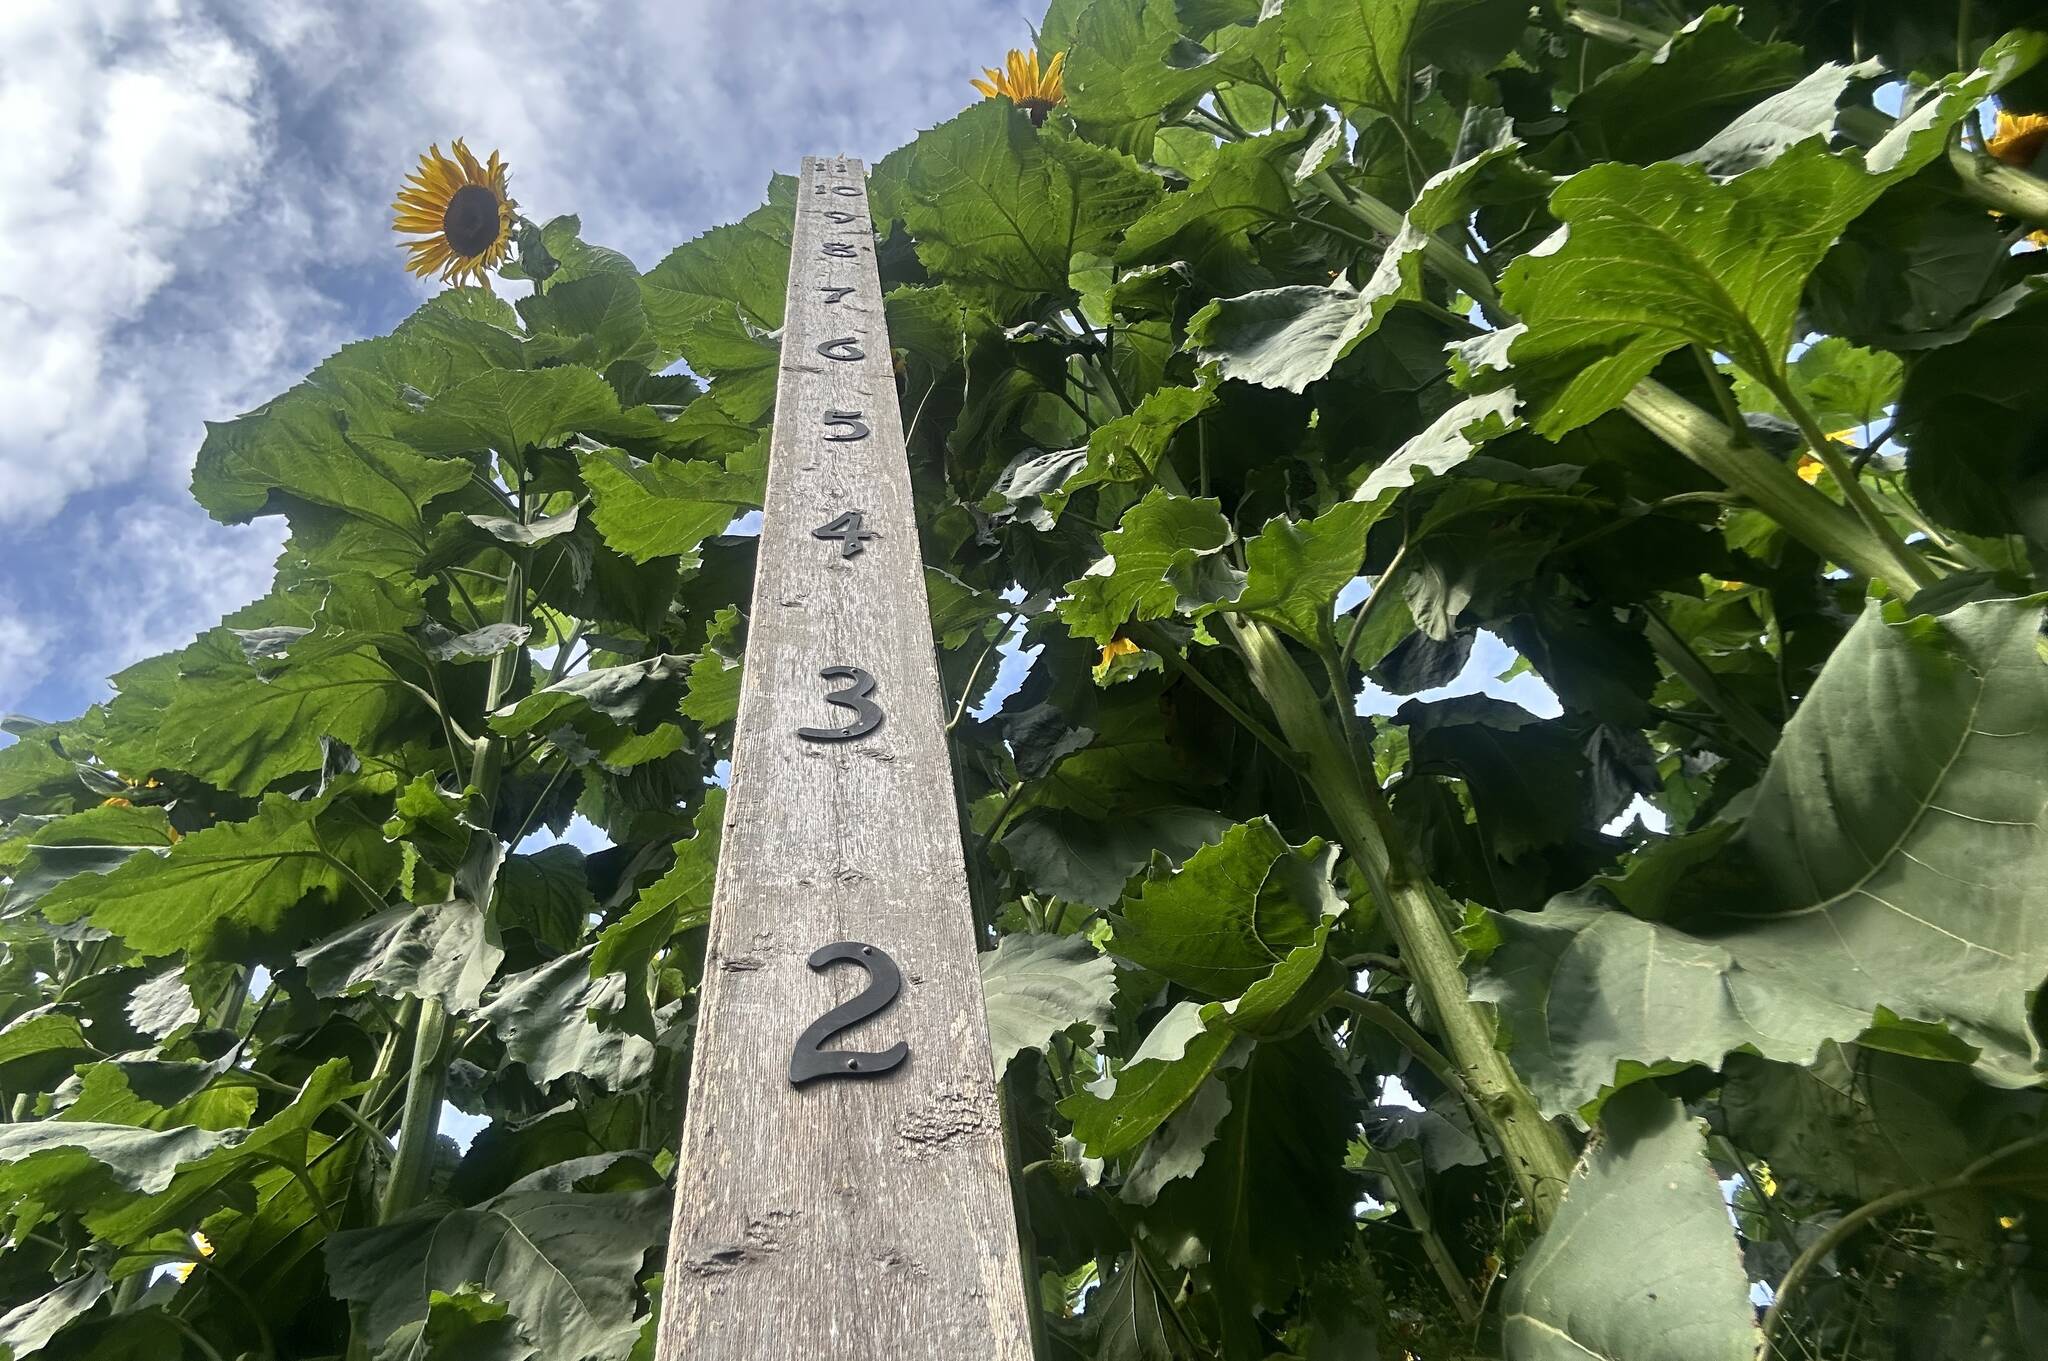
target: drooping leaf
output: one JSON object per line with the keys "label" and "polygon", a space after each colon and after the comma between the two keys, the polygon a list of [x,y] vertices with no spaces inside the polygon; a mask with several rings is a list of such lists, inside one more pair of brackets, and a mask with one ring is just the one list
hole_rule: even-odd
{"label": "drooping leaf", "polygon": [[1369,279],[1359,287],[1340,276],[1326,286],[1290,285],[1212,301],[1188,321],[1188,345],[1203,362],[1216,362],[1223,377],[1301,393],[1378,329],[1395,304],[1424,296],[1423,258],[1434,233],[1461,220],[1470,209],[1469,194],[1489,165],[1515,154],[1517,143],[1497,144],[1427,180]]}
{"label": "drooping leaf", "polygon": [[653,1060],[653,1044],[620,1021],[627,1007],[627,980],[617,973],[591,973],[592,945],[523,973],[508,976],[501,991],[478,1015],[501,1038],[508,1058],[522,1065],[533,1082],[544,1085],[574,1073],[615,1092],[631,1086],[645,1076]]}
{"label": "drooping leaf", "polygon": [[1125,898],[1109,948],[1116,954],[1210,997],[1237,998],[1296,949],[1315,944],[1318,925],[1344,908],[1328,881],[1333,851],[1316,839],[1292,848],[1268,819],[1235,826],[1217,842],[1201,847],[1176,870],[1164,870]]}
{"label": "drooping leaf", "polygon": [[104,1270],[87,1270],[62,1282],[48,1292],[20,1304],[0,1316],[0,1348],[4,1348],[9,1361],[18,1361],[39,1351],[62,1329],[92,1309],[113,1285]]}
{"label": "drooping leaf", "polygon": [[605,449],[583,456],[582,473],[594,500],[593,520],[608,546],[637,562],[693,554],[703,539],[720,532],[745,510],[759,506],[763,492],[764,469],[736,462],[722,465],[702,460],[655,459],[645,463],[618,450]]}
{"label": "drooping leaf", "polygon": [[1026,1049],[1044,1050],[1054,1036],[1079,1024],[1104,1029],[1110,1020],[1114,986],[1114,966],[1081,935],[1013,935],[1004,938],[993,951],[982,953],[979,962],[996,1073],[1004,1072],[1016,1054]]}
{"label": "drooping leaf", "polygon": [[885,158],[876,168],[871,191],[880,214],[902,218],[916,242],[918,257],[936,278],[1002,309],[1014,308],[1035,295],[1067,295],[1070,261],[1077,252],[1101,250],[1140,211],[1159,195],[1158,183],[1125,156],[1048,128],[1035,129],[1026,116],[1004,101],[984,101],[923,134],[908,147]]}
{"label": "drooping leaf", "polygon": [[1507,1358],[1519,1361],[1751,1361],[1759,1341],[1746,1276],[1700,1128],[1675,1102],[1645,1087],[1618,1096],[1605,1107],[1601,1135],[1566,1194],[1553,1226],[1508,1280],[1503,1312]]}
{"label": "drooping leaf", "polygon": [[374,792],[339,784],[321,797],[303,802],[279,795],[268,795],[251,821],[214,826],[188,836],[164,853],[137,857],[102,875],[82,875],[65,882],[42,900],[42,910],[52,921],[90,920],[145,956],[164,955],[181,950],[201,959],[288,947],[317,925],[350,920],[384,905],[368,896],[387,891],[398,875],[400,852],[382,836],[383,815]]}
{"label": "drooping leaf", "polygon": [[[1510,352],[1535,429],[1554,438],[1612,409],[1668,352],[1691,341],[1726,355],[1752,376],[1775,375],[1788,349],[1802,288],[1839,232],[1887,189],[1937,156],[1948,131],[1995,78],[1982,69],[1968,79],[1946,82],[1864,156],[1836,153],[1817,141],[1800,143],[1761,167],[1720,184],[1694,166],[1665,163],[1642,167],[1606,163],[1578,173],[1552,196],[1550,210],[1567,228],[1561,246],[1521,257],[1502,278],[1502,297],[1529,327],[1515,339]],[[1539,392],[1530,385],[1540,372],[1545,380]]]}
{"label": "drooping leaf", "polygon": [[1276,517],[1245,544],[1246,577],[1243,592],[1226,607],[1270,624],[1314,648],[1327,645],[1333,624],[1335,599],[1357,574],[1365,553],[1366,536],[1376,518],[1373,507],[1358,501],[1340,503],[1316,518],[1298,522],[1283,516]]}
{"label": "drooping leaf", "polygon": [[1737,831],[1707,829],[1717,852],[1697,857],[1683,838],[1660,853],[1685,857],[1691,871],[1652,879],[1625,913],[1591,893],[1565,897],[1541,913],[1491,917],[1504,938],[1487,961],[1477,994],[1500,1005],[1516,1062],[1551,1111],[1570,1110],[1593,1100],[1622,1068],[1668,1061],[1717,1065],[1726,1053],[1748,1045],[1764,1056],[1803,1065],[1828,1041],[1851,1041],[1876,1022],[1879,1007],[1911,1020],[1942,1023],[1979,1052],[1977,1071],[2002,1084],[2034,1082],[2038,1063],[2026,1000],[2048,966],[2048,943],[2021,905],[2048,867],[2035,769],[2047,755],[2048,669],[2036,652],[2039,607],[2012,601],[1965,605],[1947,615],[1889,622],[1873,605],[1835,652],[1789,725]]}
{"label": "drooping leaf", "polygon": [[1183,1001],[1157,1023],[1115,1077],[1102,1079],[1059,1103],[1059,1110],[1072,1121],[1074,1137],[1082,1142],[1089,1157],[1109,1158],[1138,1147],[1192,1098],[1221,1063],[1238,1061],[1251,1044],[1222,1027],[1207,1028],[1202,1005]]}
{"label": "drooping leaf", "polygon": [[318,995],[333,996],[372,991],[385,997],[439,998],[456,1015],[474,1010],[505,953],[489,932],[484,912],[460,898],[417,906],[400,903],[297,955],[299,964],[307,970],[307,985]]}
{"label": "drooping leaf", "polygon": [[562,1361],[620,1361],[636,1336],[637,1276],[645,1254],[660,1244],[666,1216],[665,1190],[594,1193],[514,1190],[474,1207],[445,1211],[433,1207],[376,1228],[349,1230],[330,1236],[326,1250],[328,1276],[336,1293],[354,1305],[364,1334],[381,1346],[402,1328],[423,1321],[431,1331],[434,1296],[458,1294],[465,1285],[480,1286],[502,1303],[539,1355]]}
{"label": "drooping leaf", "polygon": [[1230,820],[1207,809],[1171,806],[1136,812],[1108,821],[1063,810],[1037,811],[1018,819],[1002,837],[1003,847],[1035,892],[1100,909],[1115,906],[1130,878],[1150,863],[1156,852],[1176,863],[1222,835]]}
{"label": "drooping leaf", "polygon": [[1239,583],[1234,569],[1218,556],[1233,538],[1216,500],[1178,497],[1156,488],[1125,514],[1118,530],[1103,536],[1104,556],[1084,576],[1066,584],[1070,598],[1059,603],[1059,616],[1074,633],[1107,645],[1129,621],[1159,619],[1178,610],[1235,596]]}

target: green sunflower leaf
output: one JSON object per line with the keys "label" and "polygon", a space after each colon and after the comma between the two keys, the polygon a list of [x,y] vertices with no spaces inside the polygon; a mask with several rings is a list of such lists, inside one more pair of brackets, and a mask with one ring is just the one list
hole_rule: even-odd
{"label": "green sunflower leaf", "polygon": [[936,279],[1007,312],[1038,296],[1070,297],[1070,264],[1077,252],[1104,252],[1127,223],[1160,196],[1158,181],[1120,153],[1075,139],[1051,126],[1041,130],[1005,101],[985,101],[926,133],[876,166],[872,187],[878,217],[900,217],[915,238],[918,257]]}
{"label": "green sunflower leaf", "polygon": [[1044,1050],[1056,1035],[1083,1024],[1102,1031],[1110,1024],[1115,988],[1114,965],[1082,935],[1021,934],[1003,937],[994,951],[985,952],[978,958],[996,1072],[1003,1073],[1017,1054],[1027,1049]]}
{"label": "green sunflower leaf", "polygon": [[2038,1080],[2039,1050],[2029,1023],[2029,996],[2048,969],[2048,933],[2021,905],[2048,873],[2048,845],[2036,773],[2048,759],[2048,668],[2037,653],[2038,606],[2010,601],[1963,605],[1948,615],[1890,622],[1872,605],[1833,655],[1785,733],[1737,831],[1717,824],[1646,853],[1681,858],[1673,873],[1637,875],[1624,912],[1594,892],[1564,896],[1539,914],[1488,914],[1502,941],[1486,960],[1474,994],[1499,1006],[1515,1062],[1549,1110],[1562,1113],[1596,1100],[1604,1088],[1661,1061],[1718,1066],[1725,1054],[1746,1046],[1771,1059],[1807,1064],[1826,1041],[1850,1041],[1878,1022],[1880,1008],[1910,1021],[1939,1023],[1978,1051],[1976,1070],[1991,1081],[2017,1086]]}
{"label": "green sunflower leaf", "polygon": [[1376,332],[1395,304],[1424,297],[1423,257],[1433,234],[1463,219],[1470,210],[1470,192],[1488,166],[1516,153],[1518,143],[1498,144],[1428,179],[1365,285],[1355,286],[1341,276],[1327,286],[1291,285],[1212,300],[1189,320],[1186,345],[1201,361],[1217,363],[1222,377],[1297,392],[1325,376],[1366,337]]}
{"label": "green sunflower leaf", "polygon": [[122,938],[130,948],[148,957],[182,951],[198,958],[225,958],[294,944],[318,924],[353,920],[368,910],[383,910],[380,895],[395,882],[401,862],[398,848],[385,840],[381,829],[389,799],[369,787],[340,781],[321,797],[302,801],[274,794],[265,797],[253,819],[194,832],[164,852],[138,856],[105,873],[71,877],[42,898],[41,911],[58,923],[83,919]]}
{"label": "green sunflower leaf", "polygon": [[766,464],[737,458],[727,463],[659,458],[643,462],[617,449],[601,449],[583,456],[580,470],[594,501],[593,519],[607,546],[640,564],[660,558],[693,554],[702,540],[725,529],[737,516],[762,504]]}
{"label": "green sunflower leaf", "polygon": [[1617,1096],[1604,1109],[1600,1136],[1567,1191],[1553,1225],[1509,1279],[1504,1304],[1506,1355],[1520,1361],[1751,1361],[1759,1342],[1748,1279],[1715,1170],[1706,1155],[1704,1132],[1678,1103],[1645,1086]]}
{"label": "green sunflower leaf", "polygon": [[1069,597],[1058,605],[1059,616],[1073,633],[1107,645],[1127,622],[1157,619],[1235,596],[1242,579],[1219,554],[1234,538],[1216,499],[1184,499],[1155,488],[1125,514],[1118,529],[1102,537],[1104,556],[1083,576],[1066,584]]}
{"label": "green sunflower leaf", "polygon": [[664,1189],[599,1193],[515,1188],[473,1207],[445,1211],[431,1208],[381,1226],[335,1233],[326,1244],[327,1273],[335,1293],[355,1305],[364,1335],[382,1347],[409,1325],[434,1326],[434,1300],[477,1285],[501,1302],[541,1355],[558,1361],[616,1361],[628,1352],[638,1332],[638,1275],[644,1255],[662,1241],[670,1194]]}
{"label": "green sunflower leaf", "polygon": [[1108,946],[1113,953],[1211,998],[1236,998],[1269,974],[1296,949],[1317,945],[1319,925],[1345,908],[1328,881],[1335,852],[1316,838],[1292,848],[1268,819],[1233,826],[1219,841],[1202,846],[1176,870],[1159,863],[1153,876],[1125,897]]}

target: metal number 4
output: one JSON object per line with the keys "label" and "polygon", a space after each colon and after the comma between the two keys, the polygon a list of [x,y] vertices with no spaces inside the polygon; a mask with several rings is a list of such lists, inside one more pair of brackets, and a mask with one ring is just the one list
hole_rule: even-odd
{"label": "metal number 4", "polygon": [[827,703],[854,711],[854,722],[846,728],[801,727],[796,731],[799,737],[812,742],[832,742],[849,741],[866,736],[880,727],[884,719],[883,710],[870,699],[876,688],[875,678],[863,669],[849,666],[828,666],[818,673],[825,680],[845,680],[851,682],[847,689],[827,693],[825,697]]}
{"label": "metal number 4", "polygon": [[869,984],[859,995],[825,1013],[800,1035],[792,1053],[788,1078],[793,1087],[824,1078],[869,1078],[881,1076],[903,1065],[910,1053],[908,1044],[900,1040],[884,1051],[826,1051],[822,1047],[832,1036],[884,1010],[892,1004],[901,991],[901,971],[890,956],[878,947],[846,940],[821,947],[806,960],[810,968],[819,972],[831,963],[843,961],[858,964],[869,976]]}
{"label": "metal number 4", "polygon": [[863,528],[863,512],[857,508],[846,512],[827,524],[812,531],[813,537],[823,540],[838,539],[841,543],[841,557],[846,560],[864,551],[865,543],[880,538],[877,533]]}

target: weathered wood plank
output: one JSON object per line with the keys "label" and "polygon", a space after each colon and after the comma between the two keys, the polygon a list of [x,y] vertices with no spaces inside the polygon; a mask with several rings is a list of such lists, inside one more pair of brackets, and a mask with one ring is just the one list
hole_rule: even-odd
{"label": "weathered wood plank", "polygon": [[[659,1354],[663,1361],[1029,1361],[1028,1323],[920,554],[861,163],[806,157],[800,183],[765,512],[666,1277]],[[860,969],[841,964],[820,975],[805,965],[813,949],[846,939],[878,945],[900,964],[905,984],[896,1005],[829,1042],[832,1049],[883,1050],[902,1039],[912,1048],[908,1064],[881,1078],[789,1084],[791,1047],[804,1027],[866,986]],[[846,728],[853,715],[823,698],[847,684],[818,676],[826,666],[858,666],[873,675],[885,722],[872,735],[842,744],[804,741],[798,727]],[[855,508],[878,536],[851,558],[812,532]],[[858,412],[868,437],[828,442],[856,427],[825,424],[825,412]]]}

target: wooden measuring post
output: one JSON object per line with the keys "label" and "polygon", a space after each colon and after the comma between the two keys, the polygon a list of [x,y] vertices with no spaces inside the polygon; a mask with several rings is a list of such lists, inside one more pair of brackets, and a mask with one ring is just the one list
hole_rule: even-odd
{"label": "wooden measuring post", "polygon": [[916,523],[861,162],[806,157],[799,185],[764,518],[664,1288],[659,1361],[1030,1361],[1029,1329]]}

